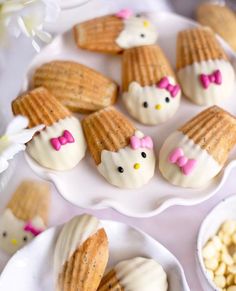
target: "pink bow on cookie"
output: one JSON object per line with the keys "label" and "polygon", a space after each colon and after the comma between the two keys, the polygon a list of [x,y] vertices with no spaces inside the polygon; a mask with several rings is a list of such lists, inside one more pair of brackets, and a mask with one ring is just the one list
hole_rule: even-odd
{"label": "pink bow on cookie", "polygon": [[183,150],[180,148],[175,148],[169,155],[168,159],[171,164],[176,164],[180,168],[184,175],[189,175],[194,169],[196,165],[197,161],[198,160],[192,159],[188,159],[184,154]]}
{"label": "pink bow on cookie", "polygon": [[207,89],[211,83],[219,85],[222,84],[222,78],[221,71],[219,70],[215,70],[213,73],[208,75],[204,74],[200,74],[200,81],[204,89]]}
{"label": "pink bow on cookie", "polygon": [[68,143],[74,143],[75,141],[73,135],[67,130],[66,129],[63,133],[63,135],[59,137],[50,139],[51,144],[53,148],[57,151],[59,151],[62,145],[66,145]]}
{"label": "pink bow on cookie", "polygon": [[170,93],[173,98],[178,94],[180,90],[180,86],[178,84],[174,85],[170,84],[168,79],[167,77],[163,77],[159,82],[157,85],[157,87],[161,89],[165,89]]}
{"label": "pink bow on cookie", "polygon": [[144,148],[151,149],[153,148],[153,142],[151,137],[150,136],[146,136],[142,138],[138,138],[137,136],[132,136],[130,139],[130,144],[132,149]]}
{"label": "pink bow on cookie", "polygon": [[31,222],[28,222],[24,227],[24,231],[29,232],[34,236],[38,236],[39,234],[43,232],[43,231],[42,229],[38,229],[31,224]]}
{"label": "pink bow on cookie", "polygon": [[127,20],[128,19],[133,15],[133,11],[131,9],[125,8],[127,9],[123,9],[116,13],[115,15],[119,18]]}

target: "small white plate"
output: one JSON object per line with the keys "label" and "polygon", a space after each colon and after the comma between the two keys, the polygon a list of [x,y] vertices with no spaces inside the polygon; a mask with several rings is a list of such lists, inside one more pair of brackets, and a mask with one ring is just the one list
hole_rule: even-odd
{"label": "small white plate", "polygon": [[[77,167],[70,171],[64,172],[54,172],[41,167],[29,157],[26,158],[30,166],[38,175],[53,182],[63,197],[72,203],[83,208],[100,209],[111,207],[126,215],[136,217],[149,217],[160,213],[169,207],[175,205],[194,205],[209,199],[224,183],[231,170],[236,164],[234,160],[236,156],[236,151],[231,156],[228,164],[225,168],[208,186],[203,189],[193,190],[173,186],[163,179],[159,173],[157,164],[155,176],[147,185],[137,190],[121,190],[107,183],[101,175],[97,171],[94,163],[87,152],[86,159],[83,159]],[[30,86],[30,82],[35,69],[42,64],[55,59],[61,59],[74,60],[89,66],[100,71],[120,83],[121,68],[121,64],[120,56],[113,56],[94,53],[78,49],[75,44],[71,31],[59,36],[38,55],[29,66],[22,90],[27,90]],[[160,33],[159,42],[174,67],[175,65],[176,38],[178,31],[195,26],[194,22],[171,13],[161,13],[153,12],[148,15],[156,25]],[[190,118],[205,108],[193,104],[183,97],[181,103],[179,110],[172,119],[160,126],[144,126],[134,121],[136,126],[146,134],[152,136],[155,142],[157,158],[160,147],[169,134],[184,123]],[[236,100],[234,95],[232,98],[222,102],[221,106],[233,114],[236,114]],[[234,54],[221,39],[221,42],[233,62],[236,59]],[[119,101],[117,107],[126,114],[127,113]]]}
{"label": "small white plate", "polygon": [[218,205],[211,210],[211,211],[203,221],[200,228],[197,241],[197,252],[196,254],[198,266],[198,272],[201,283],[205,290],[220,290],[214,285],[212,281],[207,274],[202,255],[202,249],[206,243],[211,237],[215,235],[222,224],[227,220],[231,219],[236,220],[236,194],[222,200]]}
{"label": "small white plate", "polygon": [[[50,291],[54,290],[53,285],[53,268],[52,264],[53,260],[53,253],[57,237],[61,228],[61,226],[47,230],[34,240],[30,244],[14,255],[5,268],[0,278],[0,290],[37,291]],[[178,261],[166,248],[149,236],[141,231],[121,223],[110,221],[101,221],[104,227],[108,236],[110,253],[108,268],[110,268],[120,261],[126,259],[138,256],[150,257],[159,262],[167,273],[169,286],[168,291],[190,291],[182,267]]]}

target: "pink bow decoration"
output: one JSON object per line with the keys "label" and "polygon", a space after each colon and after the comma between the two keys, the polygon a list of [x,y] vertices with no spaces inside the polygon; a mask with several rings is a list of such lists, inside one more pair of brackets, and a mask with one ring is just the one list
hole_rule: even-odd
{"label": "pink bow decoration", "polygon": [[167,77],[163,77],[159,82],[157,85],[157,87],[161,89],[165,89],[170,92],[171,96],[174,98],[178,94],[180,90],[180,86],[178,84],[174,85],[170,84],[168,79]]}
{"label": "pink bow decoration", "polygon": [[133,11],[131,9],[125,8],[127,9],[123,9],[116,13],[115,15],[119,18],[126,20],[128,19],[133,15]]}
{"label": "pink bow decoration", "polygon": [[210,85],[212,83],[219,85],[223,84],[222,83],[222,75],[220,70],[215,70],[213,73],[208,75],[204,74],[200,74],[200,81],[204,89],[207,89]]}
{"label": "pink bow decoration", "polygon": [[180,168],[184,175],[189,175],[194,169],[196,165],[197,161],[198,160],[193,159],[189,159],[183,155],[185,154],[181,148],[175,148],[170,154],[168,158],[168,159],[171,164],[176,164]]}
{"label": "pink bow decoration", "polygon": [[74,143],[75,141],[73,135],[67,130],[66,129],[63,133],[63,135],[57,138],[51,138],[50,141],[53,148],[57,151],[59,151],[62,145],[66,145],[68,143]]}
{"label": "pink bow decoration", "polygon": [[142,138],[138,138],[137,136],[133,136],[130,138],[130,142],[131,148],[135,150],[139,148],[143,148],[152,149],[153,147],[153,142],[151,137],[150,136],[146,136]]}
{"label": "pink bow decoration", "polygon": [[43,231],[42,229],[38,229],[31,224],[31,222],[28,222],[24,227],[24,231],[29,232],[34,236],[38,236],[39,234],[43,232]]}

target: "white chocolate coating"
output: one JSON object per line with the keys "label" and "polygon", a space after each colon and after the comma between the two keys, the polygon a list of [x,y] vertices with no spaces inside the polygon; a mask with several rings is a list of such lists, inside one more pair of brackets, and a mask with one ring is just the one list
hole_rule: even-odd
{"label": "white chocolate coating", "polygon": [[[27,150],[31,157],[37,161],[41,166],[54,170],[67,170],[71,169],[76,166],[83,157],[84,157],[86,149],[86,144],[84,136],[80,122],[77,118],[73,117],[68,117],[64,119],[59,121],[51,126],[47,127],[36,136],[33,139],[27,146]],[[67,143],[66,145],[62,145],[60,150],[56,151],[52,146],[50,142],[50,138],[56,138],[62,135],[65,130],[68,130],[73,135],[75,142],[73,143]]]}
{"label": "white chocolate coating", "polygon": [[[231,64],[224,60],[211,60],[205,61],[199,63],[195,63],[179,70],[177,74],[184,94],[187,97],[195,103],[199,105],[216,105],[226,98],[230,97],[234,86],[235,75],[234,70]],[[212,74],[216,70],[220,70],[222,77],[222,84],[218,85],[213,83],[211,83],[207,89],[204,89],[200,82],[199,77],[200,74]]]}
{"label": "white chocolate coating", "polygon": [[152,259],[150,259],[139,257],[137,257],[132,259],[120,262],[116,265],[114,269],[120,284],[124,289],[124,291],[167,291],[168,287],[167,276],[161,265]]}
{"label": "white chocolate coating", "polygon": [[[0,216],[0,248],[4,250],[6,252],[10,254],[13,254],[28,243],[34,238],[33,234],[29,232],[24,230],[24,227],[26,223],[25,221],[21,220],[14,216],[14,215],[10,209],[6,209]],[[41,230],[43,230],[46,228],[42,219],[38,216],[33,219],[32,218],[31,224],[35,227]]]}
{"label": "white chocolate coating", "polygon": [[[123,148],[116,152],[109,151],[103,150],[101,154],[101,163],[97,166],[98,170],[105,179],[111,184],[120,188],[124,188],[133,189],[141,187],[145,184],[153,177],[155,169],[155,157],[154,150],[145,148],[139,148],[135,150],[128,145],[127,147]],[[123,174],[118,171],[118,167],[122,167],[124,170]],[[142,152],[146,153],[146,158],[142,158]],[[134,168],[136,164],[140,165],[138,169]]]}
{"label": "white chocolate coating", "polygon": [[122,48],[126,49],[139,46],[146,45],[150,45],[155,43],[158,37],[158,33],[156,27],[148,20],[144,17],[140,16],[141,17],[133,16],[123,21],[125,22],[124,23],[124,28],[116,40],[116,43]]}
{"label": "white chocolate coating", "polygon": [[76,216],[64,225],[60,233],[56,243],[54,255],[54,269],[55,279],[62,270],[64,265],[70,258],[74,253],[80,245],[81,245],[91,236],[95,234],[98,230],[102,228],[98,219],[89,215],[85,214],[80,216]]}
{"label": "white chocolate coating", "polygon": [[[201,149],[201,147],[195,143],[180,131],[175,131],[167,138],[162,147],[159,154],[159,167],[160,171],[166,180],[167,179],[170,183],[179,186],[184,187],[195,188],[199,188],[205,185],[213,178],[219,173],[222,167],[206,150]],[[184,155],[190,159],[196,159],[197,161],[196,165],[192,172],[188,175],[184,175],[180,169],[176,164],[171,164],[168,159],[171,152],[178,147],[182,148],[184,152]]]}
{"label": "white chocolate coating", "polygon": [[[170,92],[164,89],[157,88],[156,85],[150,86],[146,86],[142,87],[139,83],[133,82],[129,84],[128,92],[124,92],[123,97],[123,101],[127,109],[131,116],[139,121],[144,124],[153,125],[159,124],[164,122],[171,118],[175,114],[179,107],[181,96],[181,91],[174,97],[171,96]],[[167,77],[172,85],[176,84],[175,80],[171,77]],[[148,107],[144,107],[144,102],[147,102]]]}

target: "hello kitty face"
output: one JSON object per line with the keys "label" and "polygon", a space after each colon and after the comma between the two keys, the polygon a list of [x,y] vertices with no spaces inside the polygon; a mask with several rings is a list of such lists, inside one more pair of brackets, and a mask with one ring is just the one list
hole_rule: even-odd
{"label": "hello kitty face", "polygon": [[140,15],[135,15],[137,16],[131,16],[126,19],[124,19],[124,28],[116,40],[116,42],[120,47],[125,49],[138,46],[145,45],[150,45],[155,43],[157,39],[158,35],[156,27],[148,20],[144,17]]}
{"label": "hello kitty face", "polygon": [[152,139],[148,136],[144,136],[140,131],[136,131],[134,136],[130,140],[130,145],[115,152],[103,150],[101,156],[101,162],[98,166],[99,172],[112,184],[118,187],[123,188],[136,188],[140,187],[145,184],[150,180],[154,173],[155,167],[155,155],[154,155]]}
{"label": "hello kitty face", "polygon": [[[32,240],[35,236],[29,229],[28,227],[28,231],[26,226],[27,226],[26,222],[16,218],[10,209],[6,209],[0,217],[0,248],[10,254],[13,254]],[[32,228],[37,229],[45,229],[44,223],[40,217],[35,217],[31,222],[31,224]]]}
{"label": "hello kitty face", "polygon": [[[180,90],[176,93],[175,97],[171,95],[173,94],[164,88],[160,88],[156,85],[150,86],[146,86],[142,87],[136,82],[132,82],[129,87],[128,92],[123,93],[123,101],[127,109],[132,116],[136,119],[144,124],[148,124],[152,125],[161,123],[166,121],[174,115],[179,107],[181,94]],[[173,84],[174,84],[173,78],[168,78]]]}

